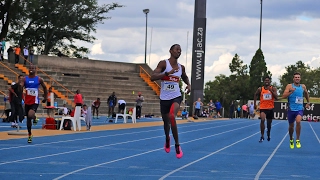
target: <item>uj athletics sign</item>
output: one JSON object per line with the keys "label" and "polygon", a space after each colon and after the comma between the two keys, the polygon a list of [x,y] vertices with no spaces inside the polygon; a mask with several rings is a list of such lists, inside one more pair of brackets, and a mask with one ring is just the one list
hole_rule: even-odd
{"label": "uj athletics sign", "polygon": [[[316,104],[312,103],[310,104],[310,108],[306,108],[304,109],[304,113],[302,119],[302,120],[306,121],[308,120],[315,121],[319,121],[320,119],[320,104]],[[286,120],[287,118],[287,109],[288,103],[286,102],[275,102],[274,115],[274,119]],[[305,106],[307,104],[304,104],[304,108]]]}

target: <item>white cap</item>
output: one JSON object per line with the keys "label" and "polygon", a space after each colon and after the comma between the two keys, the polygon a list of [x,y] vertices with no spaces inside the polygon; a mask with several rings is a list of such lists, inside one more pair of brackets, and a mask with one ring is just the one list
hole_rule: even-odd
{"label": "white cap", "polygon": [[15,85],[17,83],[13,82],[12,81],[11,85]]}

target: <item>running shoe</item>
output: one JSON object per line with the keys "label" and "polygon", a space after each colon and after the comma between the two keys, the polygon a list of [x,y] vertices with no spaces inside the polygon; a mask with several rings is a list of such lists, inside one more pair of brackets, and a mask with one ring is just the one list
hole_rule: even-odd
{"label": "running shoe", "polygon": [[182,158],[183,154],[182,150],[180,146],[181,145],[175,145],[176,155],[176,156],[178,159]]}
{"label": "running shoe", "polygon": [[29,135],[28,139],[28,143],[32,143],[32,137],[34,136],[30,135]]}
{"label": "running shoe", "polygon": [[259,141],[261,144],[264,140],[264,137],[261,137]]}
{"label": "running shoe", "polygon": [[267,139],[269,142],[271,138],[270,137],[270,131],[267,131]]}
{"label": "running shoe", "polygon": [[294,141],[292,140],[290,140],[290,148],[293,149],[294,149]]}
{"label": "running shoe", "polygon": [[39,120],[40,119],[36,118],[33,120],[33,125],[37,125],[37,124]]}
{"label": "running shoe", "polygon": [[167,138],[164,146],[164,148],[166,153],[169,153],[170,151],[170,135],[168,140]]}
{"label": "running shoe", "polygon": [[301,145],[300,140],[296,140],[296,146],[297,148],[301,148]]}

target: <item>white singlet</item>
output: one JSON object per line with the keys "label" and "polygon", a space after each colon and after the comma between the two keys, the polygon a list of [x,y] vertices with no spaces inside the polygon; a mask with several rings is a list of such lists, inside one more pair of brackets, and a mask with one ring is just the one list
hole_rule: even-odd
{"label": "white singlet", "polygon": [[[168,76],[164,76],[161,80],[161,84],[160,99],[163,100],[170,100],[178,97],[181,96],[180,87],[179,88],[179,83],[182,73],[182,68],[180,64],[178,63],[179,70],[176,72]],[[172,70],[172,67],[169,61],[170,60],[165,60],[166,62],[166,69],[161,73],[163,74]]]}

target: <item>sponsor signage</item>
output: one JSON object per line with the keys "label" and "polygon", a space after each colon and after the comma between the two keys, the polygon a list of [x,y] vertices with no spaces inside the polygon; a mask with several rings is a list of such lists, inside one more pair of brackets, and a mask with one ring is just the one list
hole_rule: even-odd
{"label": "sponsor signage", "polygon": [[[310,104],[310,108],[306,108],[304,109],[304,113],[302,119],[304,121],[309,121],[307,120],[315,121],[319,121],[320,119],[320,104],[316,104],[312,103]],[[275,102],[274,115],[274,119],[287,120],[287,107],[288,103],[286,102]],[[304,104],[304,108],[305,106],[307,104]]]}

